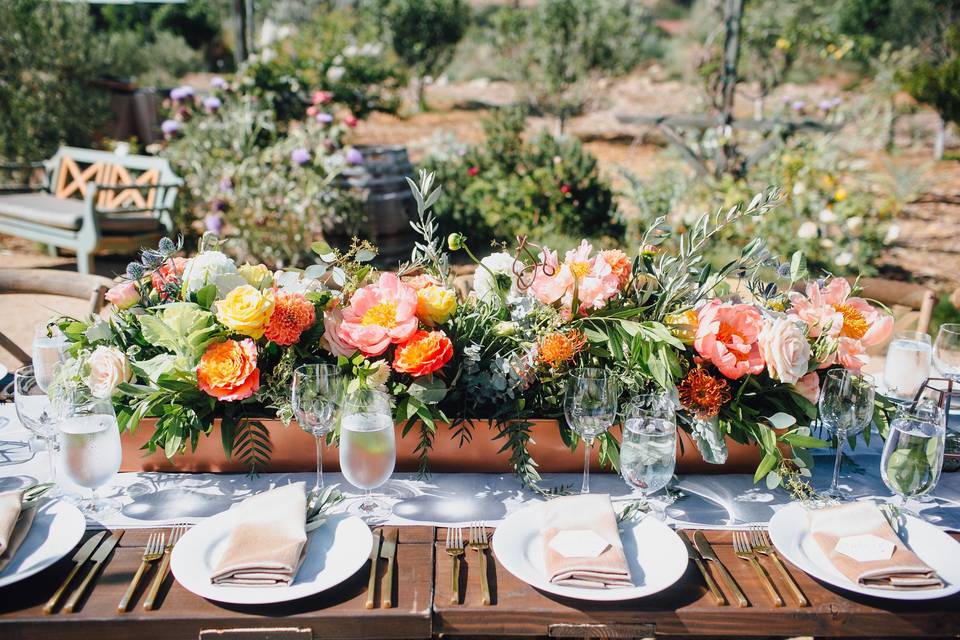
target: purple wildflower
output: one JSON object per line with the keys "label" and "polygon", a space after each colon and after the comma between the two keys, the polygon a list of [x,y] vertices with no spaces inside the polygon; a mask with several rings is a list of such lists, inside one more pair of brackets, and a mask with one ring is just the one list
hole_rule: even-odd
{"label": "purple wildflower", "polygon": [[215,198],[212,203],[212,209],[217,212],[221,212],[226,211],[228,207],[228,202],[220,198]]}
{"label": "purple wildflower", "polygon": [[209,213],[203,220],[206,230],[220,236],[222,231],[224,222],[223,217],[220,213]]}
{"label": "purple wildflower", "polygon": [[191,86],[187,85],[183,85],[170,91],[170,98],[177,102],[183,101],[194,96],[195,92]]}
{"label": "purple wildflower", "polygon": [[216,76],[211,79],[210,83],[213,88],[220,89],[222,90],[227,88],[227,83],[222,77]]}
{"label": "purple wildflower", "polygon": [[795,101],[791,104],[791,108],[795,111],[801,111],[803,110],[805,106],[805,101],[801,101],[797,100],[799,101]]}
{"label": "purple wildflower", "polygon": [[222,177],[219,183],[219,186],[222,191],[229,192],[233,192],[233,183],[230,177]]}
{"label": "purple wildflower", "polygon": [[203,105],[205,109],[208,113],[214,113],[220,109],[222,105],[222,101],[218,98],[214,96],[209,96],[203,100]]}
{"label": "purple wildflower", "polygon": [[323,124],[328,124],[332,122],[334,118],[331,114],[327,113],[321,113],[316,114],[316,122]]}
{"label": "purple wildflower", "polygon": [[363,164],[364,160],[362,153],[354,147],[350,147],[346,152],[345,157],[347,163],[353,165],[358,165]]}
{"label": "purple wildflower", "polygon": [[180,131],[181,127],[180,123],[177,120],[168,119],[163,121],[161,125],[161,130],[165,137],[169,139],[176,135]]}
{"label": "purple wildflower", "polygon": [[291,161],[296,164],[301,166],[305,164],[310,161],[311,157],[310,153],[305,149],[299,148],[292,151],[291,156]]}

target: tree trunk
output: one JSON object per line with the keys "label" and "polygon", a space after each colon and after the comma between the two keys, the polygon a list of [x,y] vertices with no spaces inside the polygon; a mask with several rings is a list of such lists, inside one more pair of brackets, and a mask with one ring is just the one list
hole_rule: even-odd
{"label": "tree trunk", "polygon": [[[724,7],[725,38],[721,84],[721,120],[722,126],[727,127],[732,123],[736,84],[741,32],[741,25],[744,0],[726,0]],[[731,134],[724,143],[718,149],[714,169],[714,175],[718,178],[728,171],[732,160],[737,156],[736,146]]]}
{"label": "tree trunk", "polygon": [[946,122],[942,115],[938,113],[937,124],[934,141],[934,149],[933,151],[935,160],[942,160],[944,156],[946,129]]}
{"label": "tree trunk", "polygon": [[896,107],[893,96],[891,96],[888,101],[886,107],[886,122],[885,141],[884,146],[885,150],[890,151],[894,150],[895,144],[896,111]]}
{"label": "tree trunk", "polygon": [[424,75],[418,73],[416,81],[416,87],[417,107],[419,111],[424,112],[427,110],[427,106],[425,96],[426,84]]}

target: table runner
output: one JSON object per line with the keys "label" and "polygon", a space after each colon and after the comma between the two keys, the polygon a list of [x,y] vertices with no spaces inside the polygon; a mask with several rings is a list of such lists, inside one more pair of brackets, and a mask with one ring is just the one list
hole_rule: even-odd
{"label": "table runner", "polygon": [[[124,528],[153,527],[180,522],[193,523],[226,509],[251,494],[299,480],[313,486],[313,473],[267,473],[252,477],[242,474],[121,473],[111,486],[103,490],[103,495],[117,500],[122,509],[87,525],[91,527]],[[394,508],[387,524],[441,526],[479,521],[494,527],[510,513],[539,498],[510,474],[437,473],[423,480],[412,473],[397,473],[380,492]],[[762,483],[755,485],[750,474],[725,474],[721,475],[682,475],[671,487],[681,496],[665,508],[668,524],[711,529],[727,529],[768,522],[776,510],[792,501],[784,489],[768,490]],[[47,480],[46,452],[39,451],[29,432],[19,424],[12,404],[0,404],[0,492]],[[873,496],[883,500],[893,500],[879,475],[881,439],[877,435],[868,448],[861,443],[844,464],[844,472],[849,474],[843,485],[857,497]],[[944,473],[932,497],[925,502],[911,501],[907,504],[929,521],[947,530],[960,531],[960,473]],[[638,497],[617,474],[599,473],[591,475],[592,492],[609,493],[617,510]],[[816,464],[812,484],[819,489],[828,486],[832,472],[833,451],[815,452]],[[580,474],[544,474],[543,488],[566,486],[576,490],[580,482]],[[326,473],[326,484],[338,484],[348,500],[361,495],[339,473]],[[58,482],[73,493],[80,493],[62,476]]]}

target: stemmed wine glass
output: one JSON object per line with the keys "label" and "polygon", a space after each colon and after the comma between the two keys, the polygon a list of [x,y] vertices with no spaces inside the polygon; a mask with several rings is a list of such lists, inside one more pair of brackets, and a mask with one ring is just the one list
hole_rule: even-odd
{"label": "stemmed wine glass", "polygon": [[351,510],[368,522],[382,521],[391,514],[390,508],[375,501],[372,496],[372,491],[387,482],[394,470],[396,459],[396,443],[390,396],[382,391],[364,389],[345,396],[340,423],[340,469],[347,481],[354,486],[365,491],[364,497]]}
{"label": "stemmed wine glass", "polygon": [[913,405],[901,408],[891,422],[881,458],[881,476],[888,489],[899,497],[899,508],[906,512],[906,498],[920,497],[930,493],[936,486],[943,466],[946,429],[945,411],[929,398],[922,398]]}
{"label": "stemmed wine glass", "polygon": [[596,368],[581,368],[573,371],[567,385],[564,401],[564,411],[568,425],[580,436],[584,443],[584,468],[581,494],[589,493],[589,477],[590,453],[594,440],[612,426],[616,417],[618,400],[618,387],[615,379],[602,369]]}
{"label": "stemmed wine glass", "polygon": [[960,324],[954,323],[946,323],[941,325],[933,347],[933,362],[941,374],[956,381],[960,381]]}
{"label": "stemmed wine glass", "polygon": [[[41,386],[36,376],[32,365],[27,365],[16,370],[14,374],[14,398],[16,413],[21,424],[38,437],[47,451],[49,482],[53,485],[50,491],[59,493],[59,489],[56,484],[56,466],[54,460],[54,454],[56,447],[57,428],[50,401],[46,392]],[[47,495],[52,495],[49,491]]]}
{"label": "stemmed wine glass", "polygon": [[[624,412],[624,424],[620,456],[622,476],[627,483],[641,492],[640,508],[645,511],[650,510],[648,497],[667,486],[673,474],[676,461],[676,417],[673,402],[668,396],[660,394],[634,396]],[[664,517],[660,508],[653,510],[657,518]]]}
{"label": "stemmed wine glass", "polygon": [[312,492],[318,494],[324,486],[322,460],[323,440],[336,426],[338,411],[342,400],[344,380],[341,371],[337,366],[326,364],[307,364],[299,367],[294,371],[292,389],[292,407],[299,424],[303,430],[314,435],[316,442],[316,479]]}
{"label": "stemmed wine glass", "polygon": [[53,381],[60,363],[64,361],[66,345],[66,337],[56,328],[45,324],[36,327],[32,345],[32,364],[37,383],[44,392],[48,390]]}
{"label": "stemmed wine glass", "polygon": [[849,496],[838,487],[844,441],[850,436],[857,434],[870,424],[874,408],[874,389],[873,380],[870,376],[839,368],[828,372],[819,401],[819,411],[821,420],[829,432],[836,437],[837,445],[834,471],[830,489],[823,494],[827,497],[842,502]]}

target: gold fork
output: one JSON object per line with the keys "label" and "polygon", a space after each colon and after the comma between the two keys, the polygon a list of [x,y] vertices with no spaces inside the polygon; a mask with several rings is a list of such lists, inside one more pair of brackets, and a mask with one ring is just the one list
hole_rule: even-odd
{"label": "gold fork", "polygon": [[124,613],[127,609],[137,586],[151,563],[163,557],[165,534],[155,532],[149,537],[146,545],[141,563],[125,593],[117,607],[118,613]]}
{"label": "gold fork", "polygon": [[753,526],[749,529],[752,535],[752,547],[755,552],[772,558],[781,575],[792,592],[800,607],[807,607],[810,603],[801,590],[799,586],[796,582],[771,546],[767,531],[761,527],[757,526]]}
{"label": "gold fork", "polygon": [[460,592],[459,588],[460,580],[460,569],[461,559],[465,553],[462,527],[448,527],[446,534],[446,553],[450,555],[452,559],[452,589],[451,604],[460,604]]}
{"label": "gold fork", "polygon": [[469,543],[470,548],[477,550],[479,555],[480,563],[480,571],[482,594],[482,605],[491,605],[491,599],[487,567],[487,558],[486,551],[489,547],[489,541],[486,527],[479,523],[470,524]]}
{"label": "gold fork", "polygon": [[735,555],[741,559],[748,560],[753,566],[776,607],[781,607],[784,603],[766,572],[758,561],[745,531],[733,531],[733,538]]}
{"label": "gold fork", "polygon": [[161,563],[148,592],[143,605],[144,609],[149,610],[153,610],[157,596],[169,570],[170,558],[173,548],[188,528],[187,524],[182,523],[174,525],[171,529],[169,539],[163,553]]}

